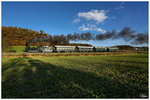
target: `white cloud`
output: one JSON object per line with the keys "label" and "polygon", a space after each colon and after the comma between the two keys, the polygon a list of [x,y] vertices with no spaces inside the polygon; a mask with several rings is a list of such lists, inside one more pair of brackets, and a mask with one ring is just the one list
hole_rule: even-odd
{"label": "white cloud", "polygon": [[107,31],[99,27],[96,27],[96,25],[89,24],[88,23],[86,27],[83,23],[82,26],[79,27],[79,30],[86,31],[97,31],[103,33],[104,33],[106,32]]}
{"label": "white cloud", "polygon": [[117,10],[119,10],[124,8],[124,6],[120,6],[115,8]]}
{"label": "white cloud", "polygon": [[93,27],[91,28],[96,27],[96,25],[88,24],[86,25],[89,27]]}
{"label": "white cloud", "polygon": [[78,17],[82,17],[88,20],[93,20],[97,22],[97,24],[104,22],[105,19],[107,19],[106,12],[108,11],[102,10],[92,10],[88,12],[80,12],[78,13]]}
{"label": "white cloud", "polygon": [[94,30],[99,32],[104,33],[107,31],[103,29],[99,27],[100,28],[94,28]]}
{"label": "white cloud", "polygon": [[125,2],[121,2],[119,6],[114,9],[118,10],[125,8],[124,7]]}
{"label": "white cloud", "polygon": [[79,27],[79,30],[85,31],[92,30],[90,28],[86,27],[85,26],[83,23],[81,27]]}
{"label": "white cloud", "polygon": [[74,19],[73,23],[79,23],[80,21],[80,19]]}

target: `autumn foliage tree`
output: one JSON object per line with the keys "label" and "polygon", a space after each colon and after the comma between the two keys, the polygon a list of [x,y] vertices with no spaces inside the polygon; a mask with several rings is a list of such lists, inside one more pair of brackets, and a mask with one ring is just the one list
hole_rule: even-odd
{"label": "autumn foliage tree", "polygon": [[[28,40],[29,41],[31,39],[33,39],[37,37],[42,38],[40,37],[47,36],[47,34],[43,32],[40,31],[40,33],[36,31],[30,30],[26,28],[24,28],[18,27],[20,28],[14,27],[10,27],[12,26],[8,27],[2,26],[2,42],[5,44],[6,43],[5,40],[10,42],[12,44],[10,45],[17,46],[25,46]],[[31,45],[38,45],[35,43],[33,44]]]}

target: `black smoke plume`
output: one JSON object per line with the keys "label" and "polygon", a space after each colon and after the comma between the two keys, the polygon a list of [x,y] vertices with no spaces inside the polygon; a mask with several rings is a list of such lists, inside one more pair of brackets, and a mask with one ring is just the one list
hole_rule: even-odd
{"label": "black smoke plume", "polygon": [[141,33],[137,34],[135,39],[132,43],[131,41],[131,44],[136,44],[136,45],[140,44],[144,44],[144,43],[148,44],[148,33],[146,34]]}
{"label": "black smoke plume", "polygon": [[69,44],[70,41],[77,41],[82,40],[86,41],[93,40],[101,41],[109,39],[115,40],[116,39],[123,39],[127,42],[131,42],[130,43],[135,45],[142,44],[148,44],[148,33],[136,33],[136,31],[132,30],[130,29],[132,28],[127,27],[123,29],[119,32],[115,31],[117,30],[113,30],[110,32],[108,31],[104,33],[100,33],[95,35],[89,32],[85,33],[80,33],[82,34],[76,33],[76,32],[72,34],[68,34],[67,36],[63,35],[57,35],[51,36],[53,35],[48,35],[47,37],[41,38],[37,38],[29,40],[26,45],[29,45],[27,44],[31,43],[38,41],[40,42],[44,41],[48,42],[53,45],[60,44]]}
{"label": "black smoke plume", "polygon": [[115,39],[116,37],[116,31],[114,30],[112,30],[112,32],[107,31],[106,33],[102,34],[97,34],[96,36],[96,40],[102,40],[111,39]]}
{"label": "black smoke plume", "polygon": [[68,34],[67,36],[68,40],[76,41],[81,40],[83,40],[88,41],[93,39],[93,35],[92,34],[88,32],[86,33],[82,33],[80,34],[75,32],[74,34]]}
{"label": "black smoke plume", "polygon": [[148,44],[148,33],[136,33],[136,31],[132,30],[130,29],[132,28],[127,27],[125,28],[121,31],[119,33],[117,36],[117,38],[123,38],[126,42],[130,41],[131,44],[136,44],[134,45],[143,44]]}
{"label": "black smoke plume", "polygon": [[104,41],[102,40],[113,39],[111,40],[118,39],[123,39],[127,42],[131,42],[129,43],[137,45],[140,44],[148,44],[148,33],[136,33],[136,31],[132,30],[130,29],[132,28],[127,27],[123,29],[119,32],[115,31],[117,30],[113,30],[110,32],[108,31],[102,34],[103,33],[100,33],[95,36],[92,34],[88,32],[87,33],[83,33],[79,34],[80,33],[68,34],[67,37],[69,41],[72,41],[84,40],[86,41],[93,40]]}

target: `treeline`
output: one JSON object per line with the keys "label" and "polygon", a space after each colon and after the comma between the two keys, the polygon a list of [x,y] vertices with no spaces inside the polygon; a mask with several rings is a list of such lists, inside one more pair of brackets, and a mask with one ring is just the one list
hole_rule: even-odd
{"label": "treeline", "polygon": [[45,34],[43,30],[40,30],[40,32],[34,31],[26,28],[16,27],[8,27],[2,26],[2,45],[11,44],[9,45],[16,46],[25,46],[29,41],[30,43],[30,45],[37,46],[44,45],[48,45],[63,44],[68,44],[69,42],[65,36],[63,35],[55,35],[53,36],[46,33]]}
{"label": "treeline", "polygon": [[106,31],[105,34],[100,33],[95,35],[89,32],[83,33],[76,33],[76,32],[72,34],[67,34],[66,36],[62,34],[63,35],[53,35],[46,33],[42,30],[39,32],[27,29],[28,28],[14,27],[8,27],[2,26],[2,45],[3,49],[5,45],[6,48],[8,45],[11,46],[42,46],[47,45],[51,46],[58,45],[73,45],[78,46],[82,45],[87,46],[91,46],[88,44],[71,44],[68,42],[73,41],[91,41],[89,40],[103,41],[109,39],[113,40],[118,39],[122,39],[126,41],[126,42],[130,42],[130,43],[135,45],[142,44],[148,44],[148,32],[144,33],[138,33],[130,28],[128,27],[123,28],[123,29],[118,32],[115,30],[110,31]]}
{"label": "treeline", "polygon": [[[4,48],[10,46],[28,46],[26,45],[35,46],[42,46],[47,45],[51,46],[56,45],[76,45],[80,46],[78,45],[92,46],[88,44],[69,44],[70,39],[71,40],[74,40],[75,35],[74,37],[69,34],[69,35],[66,36],[62,35],[51,35],[47,33],[46,33],[42,30],[40,30],[40,32],[32,30],[26,28],[16,27],[10,27],[12,26],[8,27],[2,26],[2,47]],[[85,34],[85,35],[89,35],[90,34]],[[83,35],[82,36],[84,39],[84,35]]]}
{"label": "treeline", "polygon": [[[39,32],[27,29],[28,28],[24,28],[18,27],[20,28],[14,27],[8,27],[2,26],[2,45],[7,45],[9,44],[13,46],[25,46],[26,43],[28,43],[26,42],[30,40],[38,37],[39,38],[47,37],[47,34],[42,31],[42,30]],[[38,43],[34,43],[31,45],[37,45],[40,43],[36,42]]]}

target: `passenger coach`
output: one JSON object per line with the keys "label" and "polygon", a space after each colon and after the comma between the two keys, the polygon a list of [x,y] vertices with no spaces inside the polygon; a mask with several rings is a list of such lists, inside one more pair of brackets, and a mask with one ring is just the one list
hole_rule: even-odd
{"label": "passenger coach", "polygon": [[55,46],[55,51],[58,52],[75,52],[76,50],[76,46]]}
{"label": "passenger coach", "polygon": [[93,51],[93,47],[83,46],[77,46],[78,51],[81,52],[92,52]]}
{"label": "passenger coach", "polygon": [[94,51],[97,52],[107,52],[107,47],[94,47]]}
{"label": "passenger coach", "polygon": [[56,52],[115,52],[119,49],[118,48],[106,47],[96,47],[82,46],[53,46],[55,47],[49,46],[42,46],[44,47],[39,46],[37,47],[26,47],[25,50],[27,52],[32,52],[30,53],[34,52],[32,53],[41,52],[45,53]]}

